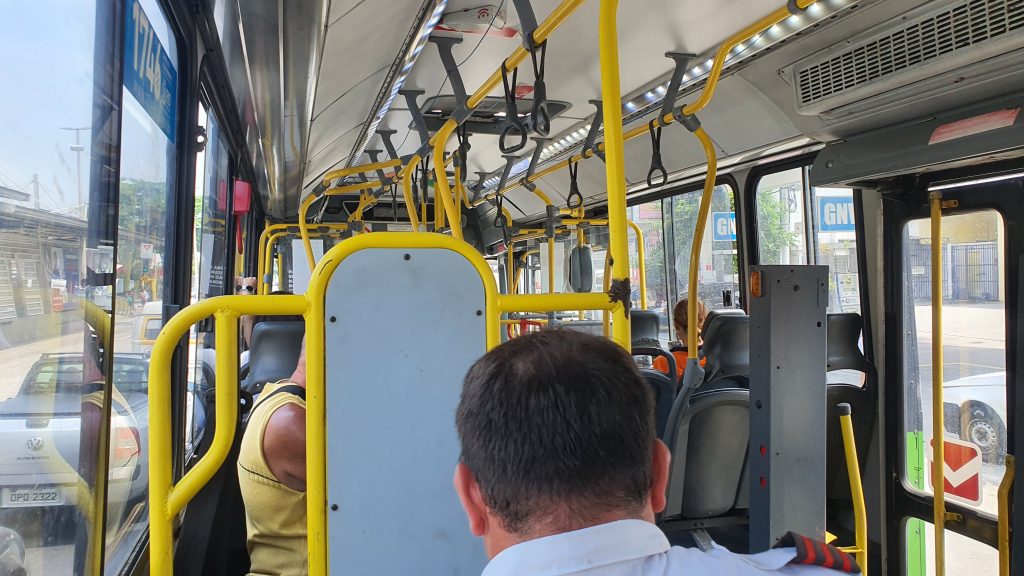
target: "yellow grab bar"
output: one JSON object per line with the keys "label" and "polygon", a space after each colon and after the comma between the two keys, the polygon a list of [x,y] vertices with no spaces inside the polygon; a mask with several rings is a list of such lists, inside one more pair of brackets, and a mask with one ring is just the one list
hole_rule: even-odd
{"label": "yellow grab bar", "polygon": [[[608,296],[624,305],[612,311],[612,339],[628,351],[631,347],[630,324],[628,320],[629,288],[629,261],[626,216],[626,181],[624,163],[624,145],[621,107],[617,105],[603,106],[603,123],[606,140],[605,166],[609,228],[609,252],[611,260],[611,279]],[[621,98],[619,71],[617,18],[618,0],[601,0],[599,16],[599,56],[601,75],[602,98],[604,102],[619,102]]]}
{"label": "yellow grab bar", "polygon": [[[170,576],[173,572],[173,525],[178,514],[208,481],[224,462],[233,442],[238,414],[238,319],[243,314],[263,314],[267,315],[304,314],[307,308],[305,296],[248,296],[217,296],[186,307],[169,319],[161,330],[152,350],[149,373],[149,495],[150,517],[150,573],[155,576]],[[171,363],[173,351],[192,325],[210,316],[215,317],[216,382],[215,391],[217,424],[209,450],[176,484],[172,483]]]}
{"label": "yellow grab bar", "polygon": [[[692,327],[698,326],[697,319],[697,294],[700,253],[708,216],[710,211],[713,192],[717,175],[717,155],[712,141],[703,128],[699,128],[693,132],[699,140],[704,150],[707,161],[707,170],[703,192],[701,198],[694,236],[692,240],[689,267],[688,289],[687,326]],[[698,350],[699,329],[694,328],[687,331],[687,344],[688,350]]]}
{"label": "yellow grab bar", "polygon": [[[783,21],[791,16],[788,7],[782,7],[730,37],[717,50],[710,73],[698,100],[691,104],[682,106],[679,111],[685,114],[692,114],[703,109],[710,101],[713,96],[728,54],[739,43]],[[534,182],[573,163],[594,157],[595,153],[591,150],[587,150],[537,171],[525,181]],[[480,197],[474,204],[478,205],[483,202],[492,198],[497,194],[504,194],[522,185],[520,180],[508,184],[505,188]],[[623,137],[624,141],[628,141],[648,133],[649,129],[648,122],[626,132]],[[674,116],[669,114],[654,120],[654,128],[663,127],[675,122]],[[807,8],[818,0],[797,0],[797,6],[802,9]],[[595,146],[596,151],[607,152],[605,143],[601,142]],[[617,95],[613,101],[617,101],[621,98]]]}
{"label": "yellow grab bar", "polygon": [[[315,226],[307,223],[306,218],[307,212],[312,203],[322,196],[331,196],[360,191],[383,185],[379,180],[357,183],[336,188],[327,189],[319,195],[311,194],[307,196],[300,202],[297,221],[311,271],[316,265],[316,260],[313,255],[312,245],[310,241],[309,230]],[[336,172],[343,175],[334,178],[343,177],[352,174],[394,166],[398,164],[399,160],[364,165]]]}
{"label": "yellow grab bar", "polygon": [[1010,510],[1009,501],[1015,478],[1015,459],[1013,455],[1007,454],[1004,461],[1005,471],[998,490],[998,537],[999,559],[999,570],[1000,576],[1010,576]]}
{"label": "yellow grab bar", "polygon": [[[469,110],[473,109],[502,82],[502,66],[511,73],[529,53],[524,47],[520,45],[468,99],[466,105]],[[538,44],[543,42],[582,4],[583,0],[563,0],[533,32],[533,41]],[[462,240],[462,229],[453,218],[455,211],[455,205],[444,167],[435,163],[436,180],[435,185],[435,211],[438,197],[441,199],[444,209],[452,222],[452,236]],[[429,141],[433,146],[434,158],[444,158],[447,141],[458,126],[454,119],[449,118]],[[617,91],[614,97],[617,101],[620,95]],[[616,88],[618,83],[616,75]],[[621,119],[621,109],[619,115]]]}
{"label": "yellow grab bar", "polygon": [[855,524],[855,546],[842,548],[843,551],[854,554],[861,571],[861,576],[868,576],[867,539],[867,515],[855,438],[852,420],[852,410],[850,404],[844,403],[838,406],[846,462],[853,505]]}
{"label": "yellow grab bar", "polygon": [[942,272],[942,196],[941,192],[931,192],[929,196],[931,225],[931,258],[932,342],[932,465],[935,576],[945,576],[945,525],[946,517],[944,493],[944,414],[943,393],[944,367],[942,313],[943,295]]}
{"label": "yellow grab bar", "polygon": [[631,220],[626,221],[635,234],[637,241],[638,267],[640,299],[640,309],[644,310],[648,309],[645,256],[644,235],[640,227],[636,223]]}

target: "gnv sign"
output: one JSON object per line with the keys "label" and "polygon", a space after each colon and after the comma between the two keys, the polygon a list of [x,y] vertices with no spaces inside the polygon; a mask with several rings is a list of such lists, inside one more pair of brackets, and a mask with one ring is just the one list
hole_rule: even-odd
{"label": "gnv sign", "polygon": [[714,241],[734,241],[737,239],[736,234],[735,212],[712,212],[713,238]]}
{"label": "gnv sign", "polygon": [[846,197],[818,197],[818,212],[821,232],[828,232],[855,231],[854,207],[852,198]]}

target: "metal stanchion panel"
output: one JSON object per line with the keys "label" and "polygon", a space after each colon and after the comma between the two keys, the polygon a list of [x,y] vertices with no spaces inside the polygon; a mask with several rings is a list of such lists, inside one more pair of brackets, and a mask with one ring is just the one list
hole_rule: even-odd
{"label": "metal stanchion panel", "polygon": [[330,573],[337,575],[393,574],[447,575],[480,573],[487,562],[481,542],[469,533],[466,520],[451,483],[459,452],[454,420],[465,372],[486,350],[484,283],[472,263],[457,253],[442,249],[378,249],[358,251],[340,263],[327,289],[325,309],[326,340],[327,492]]}

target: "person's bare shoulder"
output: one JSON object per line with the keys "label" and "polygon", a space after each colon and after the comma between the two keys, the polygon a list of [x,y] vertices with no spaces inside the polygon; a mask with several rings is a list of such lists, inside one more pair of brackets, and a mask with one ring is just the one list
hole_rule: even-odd
{"label": "person's bare shoulder", "polygon": [[264,431],[263,444],[264,457],[270,470],[281,483],[297,491],[304,491],[306,483],[305,432],[305,409],[298,405],[290,403],[277,408],[271,416]]}

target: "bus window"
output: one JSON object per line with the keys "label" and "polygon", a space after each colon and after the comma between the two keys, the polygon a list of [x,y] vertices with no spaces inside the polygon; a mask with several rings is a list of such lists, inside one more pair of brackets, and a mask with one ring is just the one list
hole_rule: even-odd
{"label": "bus window", "polygon": [[[143,315],[147,304],[163,302],[164,274],[173,268],[167,260],[167,205],[174,183],[177,115],[177,56],[176,41],[163,10],[155,0],[137,0],[126,3],[125,45],[132,48],[124,55],[122,101],[121,144],[115,294],[115,336],[123,322],[130,329],[135,318]],[[120,418],[112,418],[110,433],[113,454],[127,453],[137,444],[140,471],[127,474],[111,468],[108,485],[108,540],[107,561],[115,567],[126,561],[135,543],[135,538],[118,537],[148,526],[146,457],[147,447],[141,444],[142,434],[127,434],[117,426]],[[140,430],[147,430],[146,396],[133,400],[125,393],[126,404],[124,417]],[[131,343],[115,337],[113,358],[116,373],[118,364],[139,361],[131,355]]]}
{"label": "bus window", "polygon": [[813,242],[815,264],[829,266],[829,296],[828,313],[860,312],[860,290],[858,277],[857,244],[854,215],[853,194],[851,189],[839,188],[812,188],[814,230]]}
{"label": "bus window", "polygon": [[800,167],[762,176],[758,181],[756,191],[756,217],[759,263],[765,265],[807,264],[804,198],[804,168]]}
{"label": "bus window", "polygon": [[118,123],[119,70],[109,65],[121,38],[113,10],[98,10],[95,1],[60,3],[26,3],[5,11],[0,21],[0,61],[4,86],[0,93],[3,128],[0,132],[0,367],[0,512],[10,553],[24,547],[23,565],[16,553],[5,554],[4,567],[12,573],[47,574],[84,574],[88,554],[105,544],[102,524],[96,533],[88,520],[104,503],[96,500],[98,480],[109,473],[110,534],[116,533],[122,518],[112,513],[127,500],[146,496],[145,483],[133,484],[139,458],[138,427],[125,412],[113,418],[109,468],[98,467],[105,385],[109,381],[128,390],[136,388],[147,362],[139,356],[122,356],[115,369],[105,374],[112,352],[102,338],[108,327],[115,324],[122,351],[131,345],[133,325],[126,316],[113,317],[115,278],[125,273],[115,259],[116,209],[117,186],[104,175],[115,173],[120,134]]}
{"label": "bus window", "polygon": [[[669,315],[672,304],[669,300],[664,249],[664,231],[662,211],[662,199],[628,208],[627,216],[641,229],[644,238],[646,287],[647,295],[647,309],[658,312],[660,319],[660,338],[666,345],[669,340]],[[637,238],[630,229],[629,243],[631,294],[632,308],[640,309],[640,283]]]}
{"label": "bus window", "polygon": [[[942,217],[944,391],[945,437],[949,441],[970,444],[981,454],[978,492],[966,500],[947,493],[947,498],[974,509],[994,519],[997,514],[997,489],[1004,473],[1007,444],[1005,284],[1005,231],[1002,217],[994,209]],[[903,262],[908,279],[904,284],[905,349],[909,355],[916,348],[917,358],[908,357],[904,369],[906,417],[904,421],[906,450],[904,481],[914,491],[931,494],[929,446],[932,435],[932,394],[930,220],[918,219],[907,223],[904,229]]]}
{"label": "bus window", "polygon": [[[698,295],[709,309],[718,309],[726,306],[727,293],[735,306],[739,285],[734,193],[730,185],[719,185],[714,188],[710,213],[702,242],[698,278]],[[674,262],[670,262],[670,275],[675,276],[677,299],[687,295],[692,236],[695,229],[699,205],[703,190],[673,197],[669,200],[671,209],[675,256]]]}

